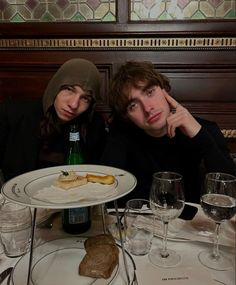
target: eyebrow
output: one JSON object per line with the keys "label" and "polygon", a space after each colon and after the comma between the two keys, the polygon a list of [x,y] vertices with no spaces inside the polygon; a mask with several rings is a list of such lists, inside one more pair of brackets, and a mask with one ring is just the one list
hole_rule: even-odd
{"label": "eyebrow", "polygon": [[93,98],[93,96],[91,92],[85,91],[83,95],[83,96],[87,96]]}
{"label": "eyebrow", "polygon": [[92,98],[90,99],[95,99],[94,96],[93,91],[91,90],[87,90],[81,87],[80,85],[76,84],[72,86],[75,90],[75,87],[79,87],[83,90],[84,94],[81,96],[86,96]]}
{"label": "eyebrow", "polygon": [[128,99],[126,104],[127,106],[131,103],[137,99],[135,98],[131,98],[133,99]]}
{"label": "eyebrow", "polygon": [[149,84],[147,85],[141,90],[146,91],[147,91],[147,90],[155,87],[158,85],[153,84]]}

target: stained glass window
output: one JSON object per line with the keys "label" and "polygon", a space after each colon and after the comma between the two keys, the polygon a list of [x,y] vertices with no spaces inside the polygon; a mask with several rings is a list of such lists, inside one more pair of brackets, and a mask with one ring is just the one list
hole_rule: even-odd
{"label": "stained glass window", "polygon": [[236,19],[236,0],[130,0],[130,19],[133,21],[151,21],[174,20],[193,20],[216,19]]}
{"label": "stained glass window", "polygon": [[[118,0],[0,0],[0,22],[115,22],[117,19],[117,6]],[[130,12],[129,19],[132,21],[154,21],[177,20],[198,20],[221,19],[229,20],[236,19],[236,0],[128,0],[127,2],[130,7],[125,10]]]}
{"label": "stained glass window", "polygon": [[112,22],[116,20],[116,0],[13,0],[0,0],[0,21],[11,22],[80,22]]}

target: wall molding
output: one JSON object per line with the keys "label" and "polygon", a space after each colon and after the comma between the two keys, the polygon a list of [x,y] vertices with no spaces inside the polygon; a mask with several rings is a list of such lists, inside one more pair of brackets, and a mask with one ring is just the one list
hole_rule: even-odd
{"label": "wall molding", "polygon": [[91,39],[85,38],[77,38],[37,39],[0,39],[0,50],[50,50],[102,50],[144,50],[219,50],[236,49],[236,37],[172,37],[164,38],[152,37],[116,38],[95,38]]}

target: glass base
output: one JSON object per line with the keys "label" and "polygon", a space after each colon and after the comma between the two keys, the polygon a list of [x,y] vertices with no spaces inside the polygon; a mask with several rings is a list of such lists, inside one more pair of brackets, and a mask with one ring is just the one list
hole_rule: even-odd
{"label": "glass base", "polygon": [[199,253],[198,257],[201,263],[205,266],[212,269],[220,271],[224,271],[229,270],[231,269],[233,265],[231,260],[225,256],[221,254],[220,255],[218,259],[216,259],[212,256],[212,252],[208,251],[203,251]]}
{"label": "glass base", "polygon": [[152,264],[157,266],[162,267],[168,268],[169,267],[174,267],[178,265],[180,263],[181,259],[180,255],[176,253],[176,252],[172,250],[168,250],[169,255],[167,256],[169,257],[162,257],[161,254],[161,249],[155,249],[151,251],[148,256]]}

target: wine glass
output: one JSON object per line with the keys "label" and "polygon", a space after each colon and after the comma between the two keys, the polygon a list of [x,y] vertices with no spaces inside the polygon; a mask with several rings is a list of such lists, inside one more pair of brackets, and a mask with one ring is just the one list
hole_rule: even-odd
{"label": "wine glass", "polygon": [[208,250],[200,252],[199,257],[200,262],[207,267],[217,270],[229,270],[232,266],[231,260],[219,252],[219,234],[220,226],[223,221],[231,219],[235,215],[236,211],[236,177],[232,175],[223,173],[208,173],[205,178],[203,190],[203,193],[201,197],[201,206],[205,214],[216,223],[215,235],[214,237],[213,250],[209,251]]}
{"label": "wine glass", "polygon": [[151,187],[150,192],[150,206],[156,218],[163,221],[164,229],[163,240],[162,245],[162,249],[157,248],[153,250],[149,253],[149,258],[151,262],[155,265],[163,267],[175,267],[181,260],[181,256],[174,251],[167,249],[167,241],[168,225],[169,221],[177,218],[181,213],[184,207],[185,201],[184,203],[183,180],[182,175],[174,172],[158,172],[154,173]]}

